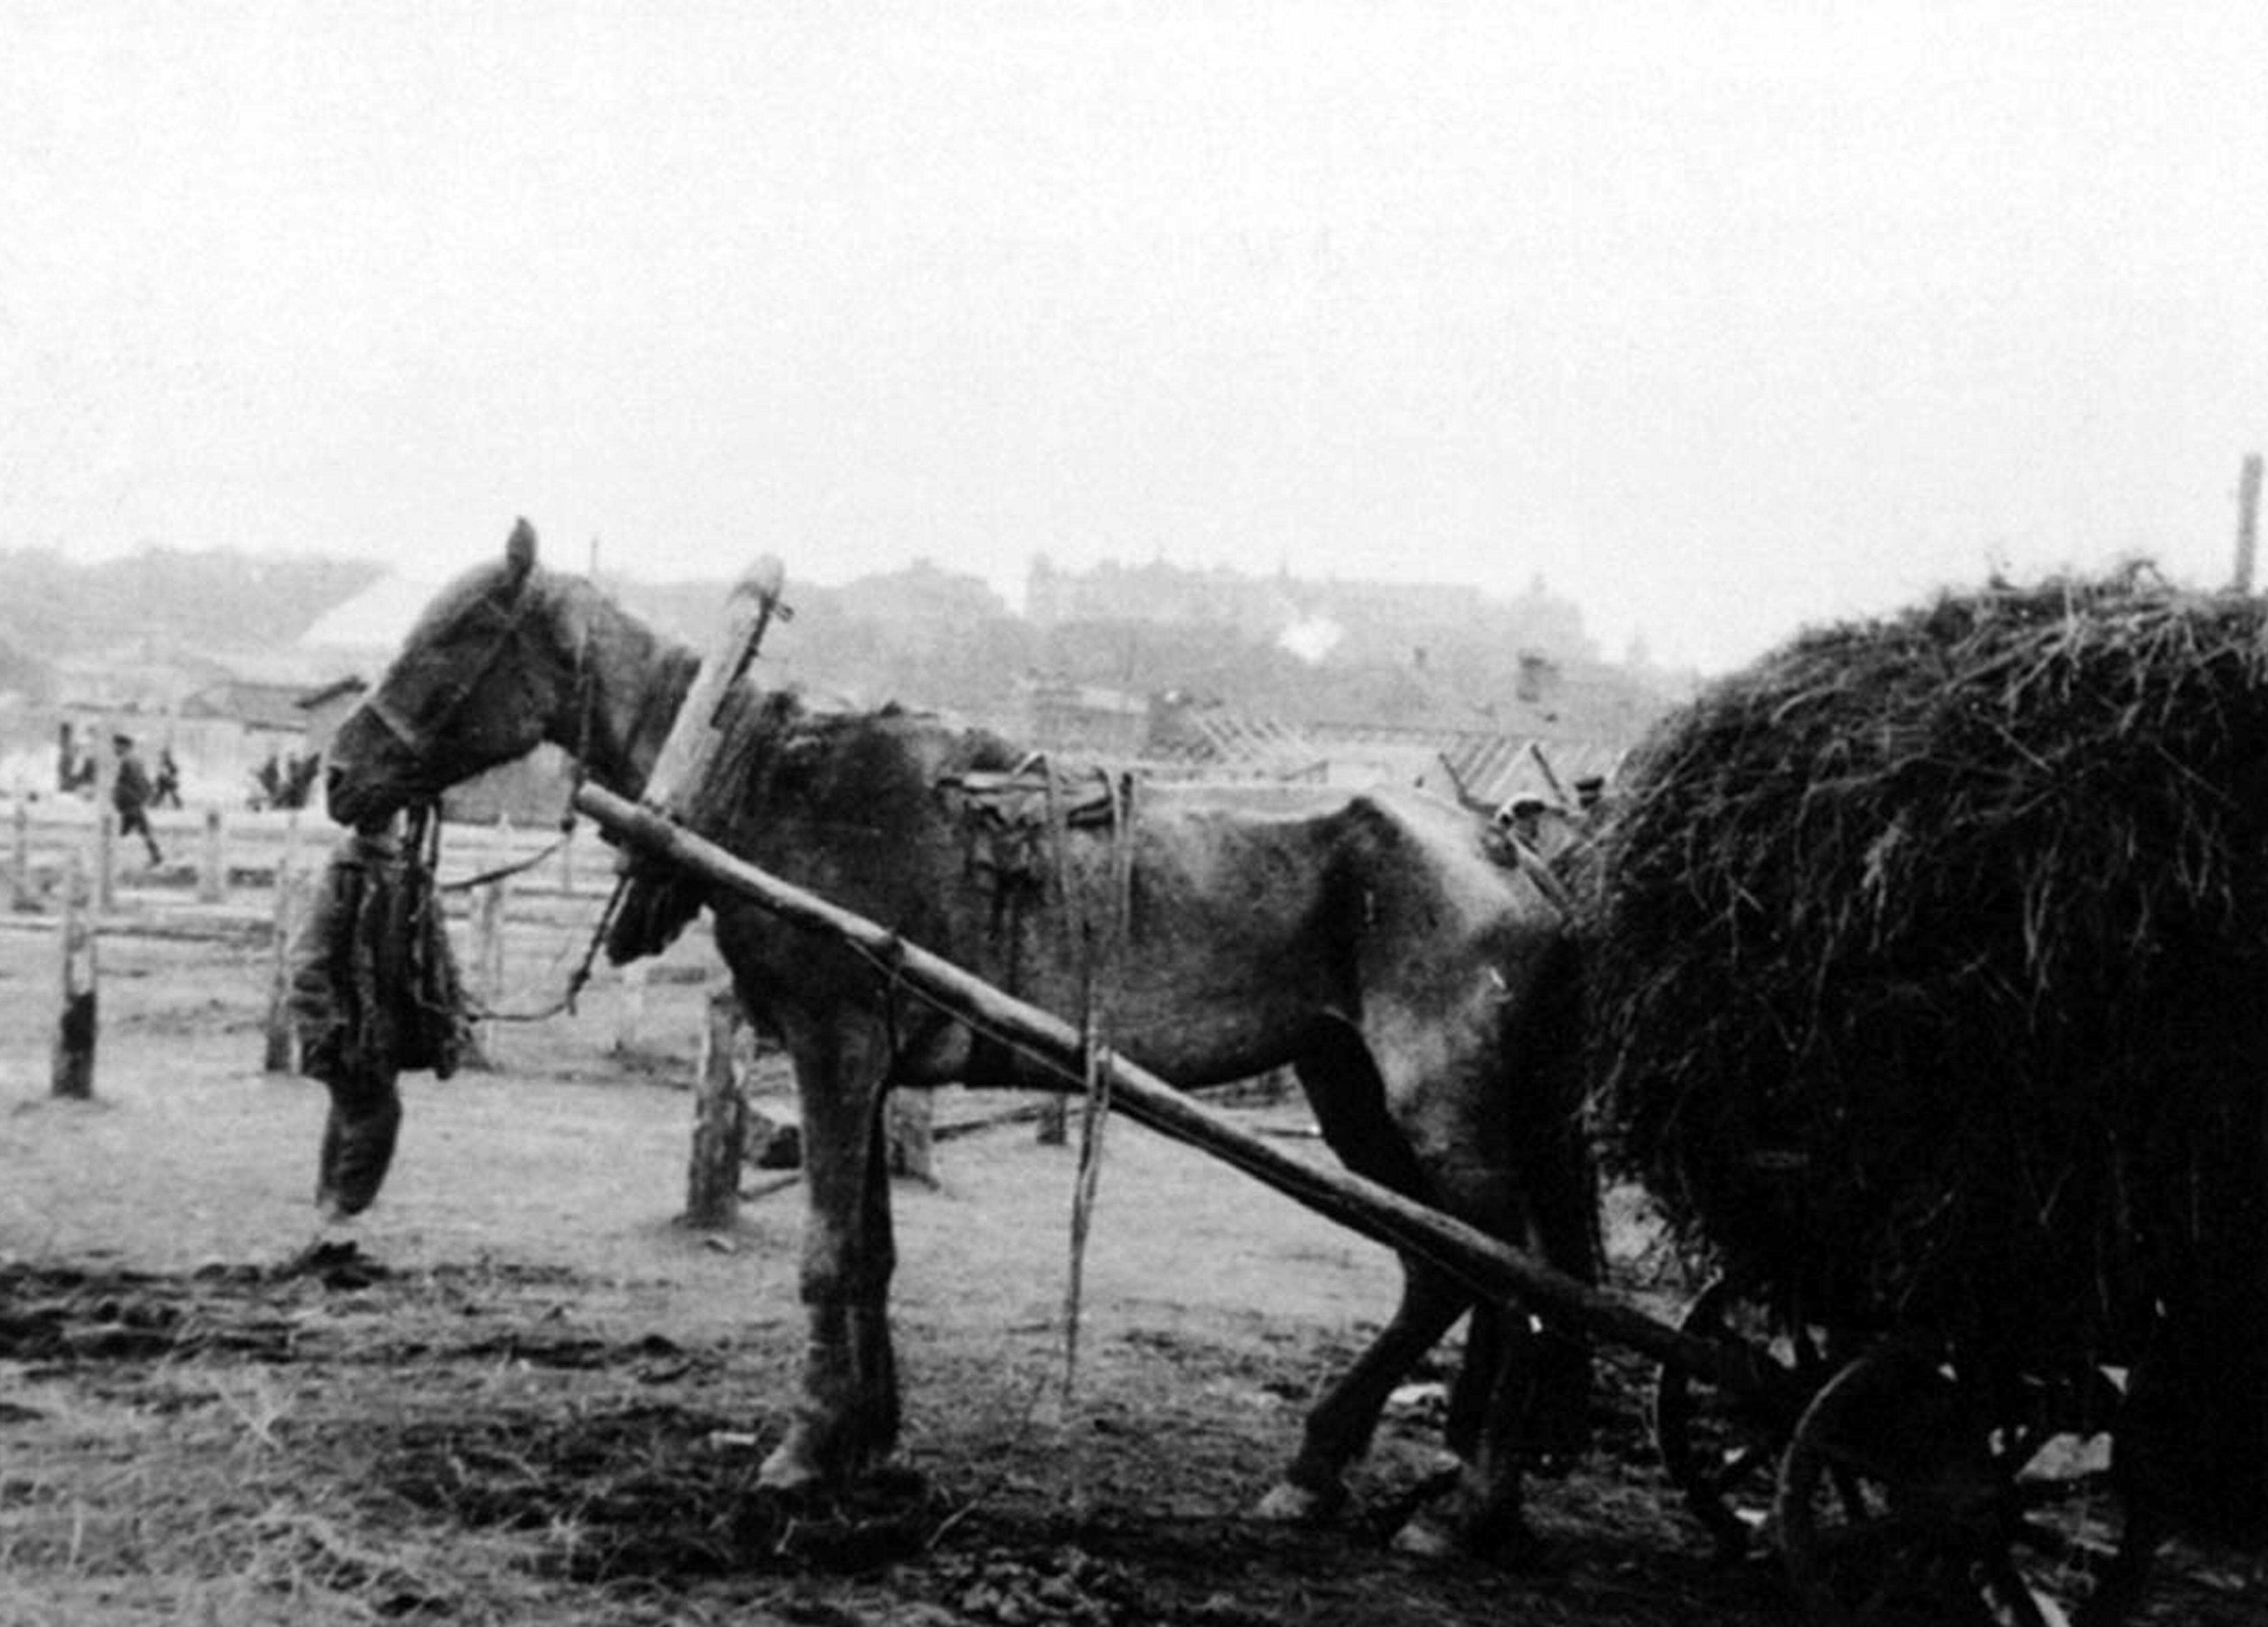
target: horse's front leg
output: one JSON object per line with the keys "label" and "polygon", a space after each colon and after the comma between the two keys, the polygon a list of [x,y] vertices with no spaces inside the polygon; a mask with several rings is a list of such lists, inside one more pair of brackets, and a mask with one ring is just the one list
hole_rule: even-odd
{"label": "horse's front leg", "polygon": [[808,1326],[798,1409],[786,1437],[766,1460],[759,1483],[775,1490],[803,1491],[841,1486],[888,1459],[897,1442],[900,1406],[887,1316],[887,1293],[895,1260],[880,1114],[887,1058],[883,1041],[856,1022],[788,1035],[800,1098],[806,1210],[799,1281]]}

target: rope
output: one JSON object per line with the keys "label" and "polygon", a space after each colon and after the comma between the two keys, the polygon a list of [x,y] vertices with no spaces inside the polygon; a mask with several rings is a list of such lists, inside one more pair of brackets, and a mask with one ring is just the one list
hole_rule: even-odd
{"label": "rope", "polygon": [[561,995],[549,1005],[530,1010],[507,1011],[491,1007],[468,991],[464,1002],[469,1015],[476,1021],[509,1023],[541,1021],[562,1014],[574,1014],[578,998],[593,975],[595,960],[630,879],[626,872],[619,877],[599,916],[578,967],[570,975]]}
{"label": "rope", "polygon": [[[1110,805],[1111,923],[1100,957],[1096,953],[1093,924],[1081,911],[1081,936],[1086,948],[1082,974],[1081,1015],[1081,1083],[1083,1096],[1080,1145],[1074,1183],[1065,1305],[1064,1396],[1068,1402],[1075,1387],[1085,1255],[1099,1183],[1109,1107],[1111,1072],[1101,1063],[1107,1038],[1096,992],[1098,969],[1108,975],[1118,963],[1130,918],[1131,874],[1131,784],[1103,775]],[[1049,780],[1050,815],[1058,813],[1052,771]],[[1069,883],[1058,827],[1058,867]]]}

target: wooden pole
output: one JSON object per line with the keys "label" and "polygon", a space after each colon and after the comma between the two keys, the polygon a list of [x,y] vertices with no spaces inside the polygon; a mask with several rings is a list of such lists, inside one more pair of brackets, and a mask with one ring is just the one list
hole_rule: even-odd
{"label": "wooden pole", "polygon": [[890,1173],[934,1186],[937,1182],[934,1150],[934,1096],[928,1089],[891,1090],[884,1106],[887,1167]]}
{"label": "wooden pole", "polygon": [[685,1224],[699,1229],[728,1230],[737,1218],[746,1115],[734,1066],[734,1038],[739,1013],[737,999],[729,987],[712,990],[707,999],[699,1062]]}
{"label": "wooden pole", "polygon": [[12,814],[12,837],[11,858],[11,905],[15,911],[27,911],[36,905],[32,885],[30,854],[30,823],[28,804],[20,796],[15,802]]}
{"label": "wooden pole", "polygon": [[51,1088],[55,1096],[84,1100],[92,1097],[98,1024],[98,965],[97,938],[83,856],[74,850],[64,877],[61,938],[61,1013],[52,1054]]}
{"label": "wooden pole", "polygon": [[2245,456],[2241,467],[2238,497],[2238,521],[2235,583],[2236,592],[2247,593],[2252,592],[2256,563],[2258,513],[2263,475],[2263,455],[2257,453]]}
{"label": "wooden pole", "polygon": [[205,809],[202,852],[198,872],[197,895],[200,902],[208,904],[218,904],[225,902],[228,882],[222,812],[217,805]]}
{"label": "wooden pole", "polygon": [[[1094,1065],[1108,1071],[1112,1106],[1152,1130],[1200,1149],[1315,1211],[1366,1237],[1433,1263],[1492,1301],[1521,1304],[1656,1359],[1675,1363],[1742,1396],[1800,1405],[1802,1396],[1778,1396],[1770,1358],[1742,1343],[1718,1344],[1683,1332],[1501,1242],[1478,1229],[1348,1172],[1313,1166],[1215,1115],[1155,1075],[1107,1049],[1095,1056]],[[880,925],[755,866],[639,805],[587,784],[577,792],[576,804],[613,832],[744,896],[795,924],[839,939],[873,958],[890,977],[946,1008],[998,1032],[1065,1073],[1067,1090],[1080,1078],[1081,1037],[1068,1021],[1012,997]]]}
{"label": "wooden pole", "polygon": [[649,961],[641,959],[622,968],[622,998],[617,1010],[616,1028],[613,1049],[617,1056],[635,1055],[641,1041],[645,1009]]}
{"label": "wooden pole", "polygon": [[499,1005],[504,996],[506,962],[505,928],[508,902],[508,879],[499,878],[479,889],[475,908],[475,959],[482,994],[491,1007]]}
{"label": "wooden pole", "polygon": [[112,789],[115,782],[117,755],[107,731],[95,751],[97,768],[94,799],[97,814],[96,870],[94,883],[95,908],[107,913],[115,908],[115,857],[117,819],[112,801]]}
{"label": "wooden pole", "polygon": [[297,1060],[296,1026],[290,1012],[291,956],[296,919],[295,902],[298,811],[293,808],[287,816],[284,843],[275,869],[269,1006],[264,1028],[263,1071],[270,1075],[295,1072]]}
{"label": "wooden pole", "polygon": [[116,812],[108,803],[107,798],[97,810],[96,843],[96,878],[94,890],[94,905],[98,911],[107,913],[116,908],[115,874],[118,821]]}

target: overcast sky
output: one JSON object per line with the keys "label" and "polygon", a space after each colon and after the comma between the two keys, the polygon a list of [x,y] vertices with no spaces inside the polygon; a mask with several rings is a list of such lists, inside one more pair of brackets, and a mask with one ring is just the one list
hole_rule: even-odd
{"label": "overcast sky", "polygon": [[1659,658],[1720,669],[1820,619],[1890,608],[1936,585],[2153,555],[2179,580],[2219,584],[2231,567],[2239,460],[2268,442],[2268,4],[0,4],[0,543],[109,556],[144,544],[377,555],[436,576],[498,547],[515,513],[535,519],[554,560],[670,577],[727,574],[761,550],[823,582],[928,556],[1015,588],[1034,553],[1522,587],[1536,576],[1577,600],[1610,654],[1640,632]]}

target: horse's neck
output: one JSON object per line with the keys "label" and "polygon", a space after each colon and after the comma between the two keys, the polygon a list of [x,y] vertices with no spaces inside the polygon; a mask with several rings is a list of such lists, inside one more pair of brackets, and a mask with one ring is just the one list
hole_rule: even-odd
{"label": "horse's neck", "polygon": [[584,769],[597,783],[623,796],[636,797],[643,790],[700,661],[696,651],[663,637],[610,601],[600,600],[581,660],[585,674],[564,716],[556,719],[549,734],[554,742],[581,760]]}

